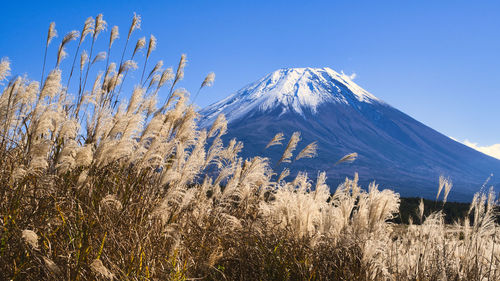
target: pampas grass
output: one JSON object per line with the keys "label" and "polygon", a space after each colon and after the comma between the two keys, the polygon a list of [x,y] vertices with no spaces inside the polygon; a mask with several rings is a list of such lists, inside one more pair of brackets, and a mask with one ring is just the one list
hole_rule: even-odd
{"label": "pampas grass", "polygon": [[290,158],[291,159],[293,155],[293,151],[295,150],[297,145],[301,138],[300,137],[300,132],[294,132],[290,138],[290,139],[280,159],[278,160],[277,165],[278,165],[283,162],[291,162]]}
{"label": "pampas grass", "polygon": [[53,38],[57,37],[57,32],[55,28],[55,22],[51,22],[48,29],[46,42],[44,56],[42,68],[42,72],[40,81],[43,81],[44,77],[45,68],[47,55],[48,47],[53,39]]}
{"label": "pampas grass", "polygon": [[[84,92],[89,68],[104,59],[104,52],[92,57],[95,42],[107,26],[101,14],[94,19],[87,19],[74,52],[73,65],[67,76],[57,67],[42,81],[32,81],[25,77],[9,77],[10,65],[7,57],[0,62],[0,81],[9,80],[1,85],[0,98],[0,230],[0,280],[496,280],[500,279],[500,234],[495,220],[498,202],[492,189],[475,194],[468,216],[452,225],[444,225],[444,214],[440,211],[424,215],[423,203],[415,211],[421,224],[397,225],[390,222],[398,215],[399,195],[392,190],[382,190],[374,183],[363,189],[358,182],[358,175],[348,178],[331,194],[325,171],[312,177],[301,171],[288,181],[294,152],[300,140],[300,133],[296,132],[291,136],[278,163],[291,163],[277,176],[266,157],[241,158],[243,143],[235,139],[226,142],[222,139],[228,129],[226,117],[220,114],[208,130],[198,128],[199,113],[189,101],[189,92],[177,86],[183,77],[186,58],[183,54],[174,73],[172,66],[162,70],[163,62],[158,62],[143,83],[136,83],[128,100],[118,98],[126,73],[137,69],[138,59],[134,60],[135,50],[129,60],[114,61],[110,51],[114,40],[118,40],[115,28],[111,30],[106,67],[92,78],[91,92]],[[294,161],[315,156],[318,146],[314,141],[299,152]],[[70,79],[77,56],[80,58],[80,86],[70,85]],[[438,188],[438,196],[444,191],[444,204],[453,183],[443,177]],[[135,13],[125,42],[140,25],[140,17]],[[84,38],[92,33],[91,51],[79,50]],[[283,134],[279,132],[266,147],[282,144]],[[342,157],[338,163],[355,161],[357,153]],[[51,23],[46,48],[54,37],[55,29]],[[214,76],[207,76],[201,88],[211,85]],[[66,62],[57,58],[58,66]],[[149,49],[155,49],[151,39]],[[61,82],[67,78],[67,88]]]}
{"label": "pampas grass", "polygon": [[351,153],[344,156],[335,163],[335,164],[346,163],[351,163],[355,161],[357,159],[358,155],[355,151],[354,153]]}
{"label": "pampas grass", "polygon": [[277,145],[282,145],[282,140],[284,140],[284,134],[282,133],[277,133],[269,142],[266,146],[265,149],[266,149],[272,146]]}
{"label": "pampas grass", "polygon": [[146,60],[145,58],[144,64],[143,71],[142,71],[140,83],[142,84],[143,82],[145,72],[148,60],[150,55],[152,51],[156,49],[157,40],[155,36],[151,35],[150,34],[149,44],[148,42],[148,47],[146,55]]}
{"label": "pampas grass", "polygon": [[308,145],[302,150],[300,151],[295,159],[295,161],[303,158],[312,158],[316,156],[317,154],[317,142],[313,142]]}
{"label": "pampas grass", "polygon": [[10,63],[8,59],[9,58],[2,58],[0,61],[0,81],[1,81],[5,80],[9,75],[10,77]]}
{"label": "pampas grass", "polygon": [[215,78],[215,73],[211,72],[205,77],[205,78],[201,84],[200,87],[197,92],[192,101],[192,103],[194,103],[202,88],[206,87],[210,87],[213,85]]}

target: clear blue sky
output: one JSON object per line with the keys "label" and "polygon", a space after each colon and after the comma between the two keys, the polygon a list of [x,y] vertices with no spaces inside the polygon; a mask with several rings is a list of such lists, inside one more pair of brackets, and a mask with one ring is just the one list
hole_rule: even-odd
{"label": "clear blue sky", "polygon": [[[204,90],[196,102],[202,107],[222,98],[270,72],[283,67],[330,67],[338,71],[357,74],[355,82],[378,97],[420,121],[445,134],[461,140],[468,139],[485,146],[500,142],[500,1],[268,1],[98,1],[2,1],[3,14],[0,23],[0,57],[8,56],[11,60],[14,74],[25,74],[39,80],[46,31],[50,22],[55,20],[60,40],[65,33],[74,29],[79,30],[87,17],[102,13],[109,26],[106,34],[102,36],[98,51],[105,51],[104,44],[113,25],[119,25],[121,36],[117,45],[124,41],[134,11],[143,17],[141,31],[134,34],[134,42],[138,37],[153,34],[158,38],[158,47],[152,56],[152,61],[163,59],[168,66],[174,66],[183,52],[188,55],[187,75],[181,85],[192,92],[196,90],[206,74],[213,70],[216,74],[215,86]],[[50,64],[53,65],[58,39],[49,51]],[[116,48],[111,60],[120,60]],[[65,59],[64,64],[70,64],[70,59]]]}

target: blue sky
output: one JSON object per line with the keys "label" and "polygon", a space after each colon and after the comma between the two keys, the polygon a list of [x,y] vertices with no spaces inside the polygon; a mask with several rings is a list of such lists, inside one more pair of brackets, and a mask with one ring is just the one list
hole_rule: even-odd
{"label": "blue sky", "polygon": [[[121,35],[111,59],[117,61],[134,11],[142,16],[142,29],[133,35],[133,41],[142,36],[156,35],[159,46],[151,58],[151,63],[163,58],[167,66],[174,66],[183,52],[188,56],[186,76],[181,85],[194,93],[208,72],[214,71],[217,75],[214,86],[203,91],[196,102],[203,107],[220,99],[270,72],[283,67],[327,67],[350,74],[356,73],[355,82],[376,96],[434,129],[462,141],[467,139],[478,146],[490,146],[500,142],[500,112],[500,16],[500,1],[273,1],[96,1],[9,1],[1,4],[4,12],[0,24],[0,57],[8,56],[12,62],[12,74],[24,74],[39,80],[46,31],[50,22],[55,20],[60,39],[68,30],[79,30],[87,17],[102,13],[109,26],[96,49],[103,52],[112,25],[119,25]],[[58,41],[49,48],[49,62],[53,64]],[[70,59],[66,59],[63,63],[70,64]]]}

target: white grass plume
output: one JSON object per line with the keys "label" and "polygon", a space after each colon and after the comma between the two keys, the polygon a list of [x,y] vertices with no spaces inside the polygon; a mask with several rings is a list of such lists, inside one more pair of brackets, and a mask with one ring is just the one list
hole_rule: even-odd
{"label": "white grass plume", "polygon": [[80,57],[80,71],[82,72],[88,60],[88,53],[84,50],[83,50]]}
{"label": "white grass plume", "polygon": [[215,73],[211,72],[205,78],[197,92],[192,101],[193,104],[194,102],[198,96],[202,88],[207,87],[208,87],[212,86],[215,78]]}
{"label": "white grass plume", "polygon": [[133,31],[137,29],[140,29],[141,23],[141,19],[140,15],[137,15],[134,11],[134,14],[131,25],[129,29],[127,39],[130,39],[130,37]]}
{"label": "white grass plume", "polygon": [[424,208],[424,202],[422,198],[421,197],[420,202],[418,208],[418,216],[421,224],[423,222]]}
{"label": "white grass plume", "polygon": [[80,40],[79,44],[83,43],[87,35],[93,33],[94,21],[93,17],[88,17],[85,22],[80,35]]}
{"label": "white grass plume", "polygon": [[[150,78],[155,74],[160,71],[161,71],[161,69],[163,65],[163,60],[159,60],[161,61],[158,61],[150,72],[146,79],[146,81]],[[158,81],[160,80],[159,78]]]}
{"label": "white grass plume", "polygon": [[177,69],[175,76],[175,78],[172,84],[172,86],[170,91],[171,93],[173,89],[178,82],[179,81],[183,79],[184,75],[184,69],[187,61],[186,57],[187,58],[185,54],[182,54]]}
{"label": "white grass plume", "polygon": [[225,134],[227,130],[227,121],[224,114],[219,114],[211,127],[208,133],[208,137],[213,137],[217,131],[219,132],[218,137],[219,137]]}
{"label": "white grass plume", "polygon": [[301,138],[300,137],[300,132],[294,132],[291,137],[286,147],[284,152],[279,160],[277,164],[278,165],[283,162],[291,162],[290,158],[291,159],[293,155],[293,151],[295,150],[297,145]]}
{"label": "white grass plume", "polygon": [[63,44],[61,44],[58,49],[56,65],[56,67],[59,67],[60,64],[63,59],[67,57],[67,53],[62,45]]}
{"label": "white grass plume", "polygon": [[148,46],[146,58],[147,57],[148,59],[152,51],[154,51],[156,49],[157,41],[156,37],[154,35],[150,35],[149,43]]}
{"label": "white grass plume", "polygon": [[160,80],[158,84],[158,88],[162,87],[166,82],[172,80],[174,77],[173,70],[172,68],[168,68],[162,72]]}
{"label": "white grass plume", "polygon": [[103,51],[104,52],[100,52],[93,58],[95,59],[93,59],[91,64],[93,64],[97,62],[102,61],[107,58],[107,53]]}
{"label": "white grass plume", "polygon": [[313,142],[308,145],[301,151],[299,153],[295,159],[295,161],[304,158],[312,158],[316,156],[317,154],[317,141]]}
{"label": "white grass plume", "polygon": [[213,85],[215,78],[215,74],[214,72],[210,72],[206,77],[202,83],[200,87],[200,88],[209,87]]}
{"label": "white grass plume", "polygon": [[285,168],[280,174],[277,179],[276,182],[278,183],[288,176],[290,175],[290,170],[287,168]]}
{"label": "white grass plume", "polygon": [[133,52],[132,57],[134,57],[137,52],[145,47],[146,43],[146,39],[145,37],[141,37],[137,42]]}
{"label": "white grass plume", "polygon": [[450,179],[448,178],[447,178],[445,183],[444,186],[444,193],[443,204],[447,202],[447,198],[451,189],[453,185]]}
{"label": "white grass plume", "polygon": [[119,27],[117,26],[113,26],[113,27],[110,34],[109,47],[110,48],[115,40],[119,38]]}
{"label": "white grass plume", "polygon": [[76,40],[79,36],[79,32],[74,30],[66,34],[63,39],[60,45],[59,46],[57,56],[56,67],[59,67],[60,63],[67,55],[67,54],[65,51],[65,46],[71,41]]}
{"label": "white grass plume", "polygon": [[280,132],[281,133],[277,133],[269,142],[266,146],[265,149],[266,149],[272,146],[277,145],[282,145],[282,140],[284,140],[284,134]]}
{"label": "white grass plume", "polygon": [[57,37],[57,30],[55,28],[55,22],[51,22],[49,26],[48,32],[47,35],[46,46],[48,46],[52,40],[53,38]]}
{"label": "white grass plume", "polygon": [[335,163],[336,165],[342,163],[351,163],[355,161],[357,159],[358,155],[355,151],[354,153],[351,153],[344,156]]}
{"label": "white grass plume", "polygon": [[453,184],[449,178],[445,178],[442,174],[439,178],[439,186],[438,191],[436,196],[436,200],[438,200],[439,196],[443,190],[444,189],[443,203],[446,203],[448,195],[451,189]]}
{"label": "white grass plume", "polygon": [[93,34],[94,39],[96,39],[99,34],[106,29],[107,25],[106,21],[103,19],[103,15],[102,14],[98,14],[95,19]]}
{"label": "white grass plume", "polygon": [[131,69],[134,70],[138,68],[138,67],[137,63],[133,60],[128,60],[123,63],[118,72],[120,74]]}
{"label": "white grass plume", "polygon": [[10,66],[10,62],[8,58],[6,57],[5,57],[0,60],[0,81],[2,81],[6,79],[10,74],[10,70],[11,70]]}
{"label": "white grass plume", "polygon": [[52,70],[45,81],[39,98],[42,99],[45,97],[49,97],[52,98],[60,91],[61,87],[61,70],[55,69],[56,70]]}
{"label": "white grass plume", "polygon": [[78,31],[74,30],[69,32],[63,37],[62,43],[61,41],[62,46],[64,46],[71,41],[76,40],[79,36],[80,35]]}
{"label": "white grass plume", "polygon": [[38,249],[38,236],[35,232],[31,230],[26,229],[22,231],[22,237],[26,243],[30,245],[33,249]]}

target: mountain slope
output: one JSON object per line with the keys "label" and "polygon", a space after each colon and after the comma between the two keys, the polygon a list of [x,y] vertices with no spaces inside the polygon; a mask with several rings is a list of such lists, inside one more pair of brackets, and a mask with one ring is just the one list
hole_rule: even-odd
{"label": "mountain slope", "polygon": [[[318,141],[318,158],[301,160],[291,163],[292,175],[300,170],[304,170],[314,177],[318,171],[326,171],[332,189],[346,177],[358,172],[364,184],[374,180],[385,187],[393,188],[404,196],[420,196],[431,198],[435,196],[438,183],[438,176],[442,174],[450,177],[455,185],[449,197],[453,200],[469,200],[489,176],[500,172],[500,161],[476,151],[451,139],[428,127],[380,100],[357,85],[346,76],[338,73],[329,68],[294,68],[278,70],[251,84],[225,99],[202,110],[201,126],[209,126],[219,113],[224,113],[228,121],[229,132],[226,139],[235,137],[245,143],[244,156],[261,155],[270,157],[275,164],[285,147],[277,146],[264,150],[265,145],[277,132],[283,132],[288,139],[294,131],[299,131],[303,134],[297,152],[312,141]],[[354,163],[334,165],[336,161],[344,155],[355,151],[360,155]],[[490,183],[494,184],[498,181],[494,176]],[[277,170],[282,169],[288,165],[280,165]]]}

